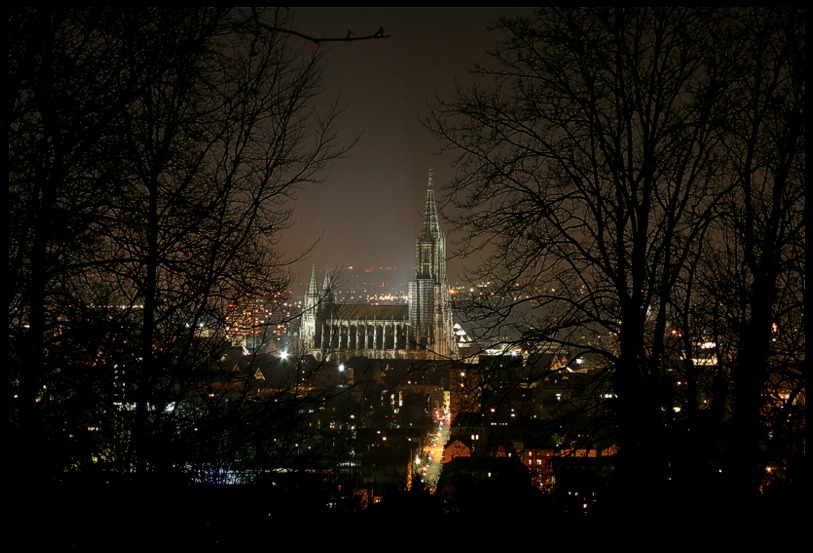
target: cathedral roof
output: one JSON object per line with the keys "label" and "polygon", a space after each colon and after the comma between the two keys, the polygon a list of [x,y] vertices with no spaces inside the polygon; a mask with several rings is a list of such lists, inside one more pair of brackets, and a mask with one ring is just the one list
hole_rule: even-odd
{"label": "cathedral roof", "polygon": [[333,317],[334,320],[409,320],[409,305],[372,305],[360,304],[356,305],[342,304],[334,306]]}

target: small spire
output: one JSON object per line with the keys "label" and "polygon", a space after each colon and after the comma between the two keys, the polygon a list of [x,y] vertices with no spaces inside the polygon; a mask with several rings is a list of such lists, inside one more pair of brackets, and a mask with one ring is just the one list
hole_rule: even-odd
{"label": "small spire", "polygon": [[332,288],[332,277],[330,271],[326,270],[324,278],[324,281],[322,293],[322,300],[325,305],[331,305],[334,301],[335,297]]}
{"label": "small spire", "polygon": [[317,286],[315,266],[312,266],[312,271],[308,291],[309,294],[317,294],[318,292]]}

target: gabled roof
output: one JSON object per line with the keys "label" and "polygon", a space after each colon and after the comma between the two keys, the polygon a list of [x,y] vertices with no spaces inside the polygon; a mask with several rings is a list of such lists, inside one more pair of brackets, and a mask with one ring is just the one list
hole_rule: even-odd
{"label": "gabled roof", "polygon": [[340,321],[369,320],[398,320],[407,321],[409,318],[409,306],[405,304],[401,305],[377,305],[355,304],[339,304],[334,306],[332,315],[332,319]]}

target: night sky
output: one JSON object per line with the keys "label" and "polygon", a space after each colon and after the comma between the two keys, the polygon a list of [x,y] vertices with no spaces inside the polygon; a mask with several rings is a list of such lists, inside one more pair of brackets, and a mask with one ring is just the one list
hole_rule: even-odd
{"label": "night sky", "polygon": [[[340,138],[348,141],[361,132],[361,139],[346,159],[334,161],[323,174],[324,184],[300,189],[294,208],[293,225],[280,240],[283,253],[293,257],[318,240],[319,242],[307,257],[295,266],[298,281],[308,277],[312,266],[321,274],[326,268],[394,266],[411,274],[415,263],[415,243],[422,219],[429,169],[437,192],[453,176],[448,157],[436,156],[440,144],[419,124],[427,115],[436,95],[450,100],[457,86],[473,82],[469,73],[475,61],[487,61],[487,52],[496,45],[499,35],[487,28],[498,16],[531,12],[525,8],[298,8],[297,29],[310,35],[344,37],[350,29],[356,35],[370,35],[382,27],[388,39],[323,44],[321,48],[329,49],[325,62],[325,101],[339,97],[346,110],[337,122]],[[448,267],[450,282],[455,282],[462,263],[450,260]],[[453,249],[449,224],[441,224],[447,235],[447,249]]]}

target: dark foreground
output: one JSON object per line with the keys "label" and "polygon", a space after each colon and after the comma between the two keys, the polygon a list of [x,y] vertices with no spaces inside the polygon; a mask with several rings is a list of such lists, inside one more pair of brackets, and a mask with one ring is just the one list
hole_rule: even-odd
{"label": "dark foreground", "polygon": [[13,486],[7,501],[6,551],[25,551],[51,547],[59,551],[131,551],[138,547],[150,551],[232,550],[236,547],[255,547],[268,551],[291,546],[308,549],[340,545],[365,548],[405,546],[422,552],[428,549],[480,551],[495,540],[505,546],[564,547],[577,551],[595,547],[621,547],[625,550],[700,550],[737,545],[789,545],[805,532],[810,520],[808,504],[802,502],[802,490],[762,498],[749,504],[726,503],[724,498],[698,497],[692,501],[668,498],[637,508],[618,502],[587,515],[569,512],[567,507],[550,502],[507,504],[503,498],[481,498],[466,505],[443,505],[427,492],[391,494],[374,507],[352,514],[315,506],[305,492],[299,498],[295,490],[282,494],[270,489],[253,486],[103,485],[74,484],[58,486]]}

